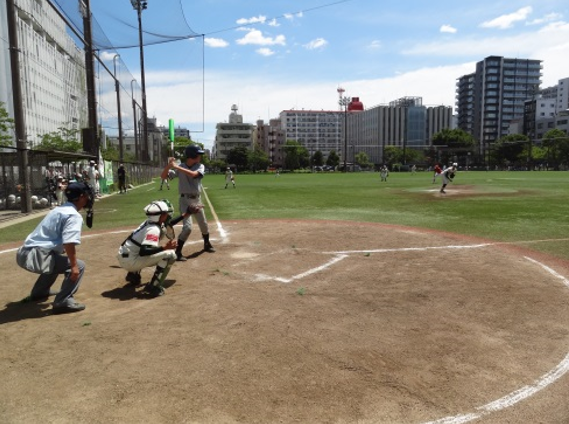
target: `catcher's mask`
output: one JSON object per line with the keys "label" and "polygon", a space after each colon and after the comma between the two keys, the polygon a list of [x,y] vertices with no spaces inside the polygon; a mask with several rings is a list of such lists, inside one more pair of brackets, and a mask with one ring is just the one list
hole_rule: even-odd
{"label": "catcher's mask", "polygon": [[159,200],[151,203],[144,208],[145,213],[147,216],[149,221],[157,223],[160,221],[160,217],[164,214],[169,214],[169,209],[167,204],[163,200]]}
{"label": "catcher's mask", "polygon": [[173,217],[174,212],[174,208],[171,202],[167,199],[160,199],[160,201],[166,204],[168,209],[168,217],[165,222],[165,224],[168,224],[169,222]]}
{"label": "catcher's mask", "polygon": [[91,187],[87,184],[82,182],[70,183],[65,190],[65,195],[68,201],[73,202],[77,201],[83,194],[87,196],[88,200],[84,208],[87,212],[86,219],[86,225],[91,229],[93,224],[94,213],[93,209],[95,197]]}

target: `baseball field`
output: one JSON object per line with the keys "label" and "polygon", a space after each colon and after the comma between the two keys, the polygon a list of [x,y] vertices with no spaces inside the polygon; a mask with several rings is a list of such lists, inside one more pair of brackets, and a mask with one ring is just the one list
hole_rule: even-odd
{"label": "baseball field", "polygon": [[[183,250],[189,261],[175,264],[166,280],[166,296],[148,300],[139,289],[125,286],[124,271],[117,267],[115,252],[132,229],[145,219],[142,208],[152,200],[167,198],[178,204],[176,180],[169,191],[158,191],[159,182],[135,188],[125,195],[111,195],[96,202],[94,227],[85,231],[77,254],[88,266],[76,298],[88,308],[77,314],[51,315],[49,302],[22,303],[36,277],[15,266],[15,250],[39,221],[41,216],[0,229],[0,267],[3,275],[0,296],[0,423],[433,423],[569,423],[569,219],[569,172],[460,172],[442,195],[439,180],[432,184],[432,173],[392,173],[384,184],[377,173],[339,173],[235,175],[237,187],[224,189],[224,175],[206,175],[204,201],[216,253],[205,253],[197,224]],[[153,270],[144,270],[143,279],[149,280]]]}

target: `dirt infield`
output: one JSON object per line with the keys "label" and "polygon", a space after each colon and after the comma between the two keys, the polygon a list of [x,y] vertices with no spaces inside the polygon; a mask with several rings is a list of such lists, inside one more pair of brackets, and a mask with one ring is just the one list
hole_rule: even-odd
{"label": "dirt infield", "polygon": [[[216,254],[203,253],[194,233],[183,251],[192,259],[175,264],[168,278],[166,296],[146,300],[137,290],[124,287],[124,272],[116,267],[114,254],[127,232],[87,235],[78,251],[87,264],[85,278],[76,298],[88,306],[83,313],[51,316],[49,303],[19,303],[29,293],[35,277],[16,267],[14,245],[0,246],[2,277],[0,323],[0,423],[308,423],[569,423],[569,265],[519,247],[442,233],[386,225],[333,222],[268,220],[227,222],[215,236]],[[142,274],[149,280],[151,269]]]}

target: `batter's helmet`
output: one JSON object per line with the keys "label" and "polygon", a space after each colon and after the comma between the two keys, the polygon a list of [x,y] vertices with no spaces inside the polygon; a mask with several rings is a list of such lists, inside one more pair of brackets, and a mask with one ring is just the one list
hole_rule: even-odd
{"label": "batter's helmet", "polygon": [[199,146],[195,145],[190,145],[186,147],[185,151],[185,155],[187,158],[191,158],[193,159],[198,157],[198,155],[202,155],[204,154],[204,150],[202,150]]}

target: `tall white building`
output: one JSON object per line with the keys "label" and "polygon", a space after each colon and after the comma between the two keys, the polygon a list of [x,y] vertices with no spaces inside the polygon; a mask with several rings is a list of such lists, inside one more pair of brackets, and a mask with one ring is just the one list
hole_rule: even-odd
{"label": "tall white building", "polygon": [[[22,98],[26,127],[26,138],[32,146],[41,140],[41,135],[57,131],[60,127],[79,130],[87,126],[88,119],[84,52],[74,42],[67,32],[65,23],[45,0],[15,0],[20,67]],[[11,117],[14,117],[10,63],[10,51],[7,30],[6,2],[0,2],[0,101],[4,103]]]}
{"label": "tall white building", "polygon": [[229,116],[229,123],[218,123],[216,127],[217,128],[213,151],[213,155],[216,159],[225,160],[232,149],[242,146],[248,149],[252,148],[253,135],[254,125],[243,122],[243,116],[237,113],[238,107],[234,104],[231,109],[232,111]]}
{"label": "tall white building", "polygon": [[326,158],[333,149],[340,157],[343,151],[344,123],[344,112],[339,111],[291,110],[283,110],[280,114],[281,127],[284,133],[285,140],[295,140],[308,150],[310,155],[314,154],[317,151],[321,151]]}

